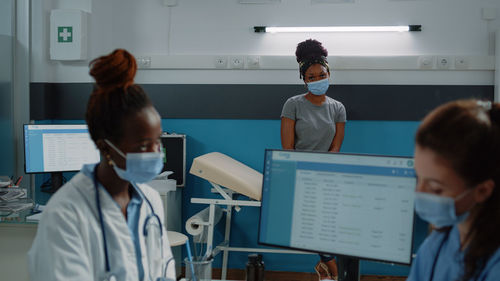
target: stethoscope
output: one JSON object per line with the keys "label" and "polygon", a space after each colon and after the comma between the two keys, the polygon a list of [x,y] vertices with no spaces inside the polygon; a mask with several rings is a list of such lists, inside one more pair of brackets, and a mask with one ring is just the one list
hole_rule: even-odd
{"label": "stethoscope", "polygon": [[[100,227],[101,227],[104,246],[105,261],[106,275],[106,281],[116,281],[117,279],[115,275],[111,273],[106,236],[103,217],[102,212],[97,179],[97,172],[96,174],[98,164],[94,169],[93,181],[96,193],[96,200],[97,208],[99,216]],[[163,230],[162,223],[158,215],[154,211],[153,207],[151,203],[140,189],[136,187],[136,190],[140,193],[141,197],[145,199],[151,211],[151,213],[146,217],[143,228],[143,234],[147,239],[149,230],[148,231],[148,226],[151,225],[157,226],[158,231],[160,235],[159,237],[160,245],[161,258],[163,258]],[[155,281],[167,281],[166,277],[165,279],[167,269],[170,262],[173,261],[173,257],[166,262],[165,268],[161,271],[163,271],[163,277],[158,277]],[[148,266],[149,270],[151,267],[151,262]],[[150,279],[154,278],[150,273]]]}

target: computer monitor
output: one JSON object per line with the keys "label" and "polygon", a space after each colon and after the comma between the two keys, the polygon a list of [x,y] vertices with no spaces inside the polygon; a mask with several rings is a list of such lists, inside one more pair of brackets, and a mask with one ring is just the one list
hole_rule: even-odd
{"label": "computer monitor", "polygon": [[[411,261],[414,220],[414,193],[416,181],[412,158],[403,157],[278,150],[266,150],[265,155],[261,210],[258,240],[260,244],[313,252],[338,255],[348,261],[355,260],[355,269],[351,268],[347,274],[355,278],[341,278],[345,280],[359,280],[359,259],[363,259],[408,265]],[[339,270],[339,275],[345,276],[344,268]]]}
{"label": "computer monitor", "polygon": [[86,125],[74,124],[61,125],[50,124],[46,125],[24,125],[24,137],[25,173],[51,173],[52,191],[57,190],[62,184],[62,172],[75,171],[79,171],[84,164],[95,163],[100,162],[100,153],[91,139]]}

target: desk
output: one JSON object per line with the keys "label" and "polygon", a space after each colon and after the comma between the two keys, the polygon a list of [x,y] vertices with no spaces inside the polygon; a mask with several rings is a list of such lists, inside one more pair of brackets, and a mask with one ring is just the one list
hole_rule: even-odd
{"label": "desk", "polygon": [[[26,216],[31,214],[31,210],[26,210],[19,213],[6,217],[0,218],[0,266],[1,280],[29,281],[27,257],[27,253],[31,247],[36,234],[38,222],[34,221],[27,221]],[[182,251],[181,247],[174,247],[185,244],[188,238],[187,236],[181,233],[181,219],[180,215],[181,205],[182,189],[178,188],[176,192],[170,192],[161,196],[164,206],[165,219],[166,219],[165,227],[176,231],[167,231],[167,233],[172,249],[176,263],[176,271],[179,276],[182,263],[181,255]]]}
{"label": "desk", "polygon": [[185,235],[181,233],[173,231],[167,231],[167,236],[171,247],[179,246],[185,244],[188,239],[189,238]]}
{"label": "desk", "polygon": [[30,248],[35,236],[37,228],[37,224],[33,223],[6,223],[2,222],[0,225],[0,271],[2,276],[1,280],[14,280],[25,281],[29,280],[27,257],[27,253]]}

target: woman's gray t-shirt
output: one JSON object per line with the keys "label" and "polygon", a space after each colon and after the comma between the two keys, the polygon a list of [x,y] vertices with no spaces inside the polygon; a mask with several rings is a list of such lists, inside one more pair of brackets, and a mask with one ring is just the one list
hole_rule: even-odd
{"label": "woman's gray t-shirt", "polygon": [[281,117],[285,117],[290,119],[295,120],[295,149],[299,150],[328,151],[330,147],[336,132],[336,123],[341,122],[346,122],[346,113],[344,105],[340,102],[326,96],[325,102],[321,105],[315,105],[305,98],[305,94],[301,94],[288,99],[284,105],[282,110]]}

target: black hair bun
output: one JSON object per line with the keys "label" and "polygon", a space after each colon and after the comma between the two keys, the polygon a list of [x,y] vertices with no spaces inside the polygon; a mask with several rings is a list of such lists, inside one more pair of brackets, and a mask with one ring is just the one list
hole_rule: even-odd
{"label": "black hair bun", "polygon": [[325,59],[328,55],[328,51],[322,46],[322,43],[316,40],[312,39],[309,39],[299,43],[297,46],[295,54],[298,63],[310,60],[321,59],[319,58],[325,57]]}
{"label": "black hair bun", "polygon": [[95,59],[90,62],[90,70],[89,74],[95,79],[98,88],[103,91],[108,91],[117,88],[126,88],[134,83],[134,79],[137,69],[137,65],[134,56],[124,49],[117,49],[109,54]]}

